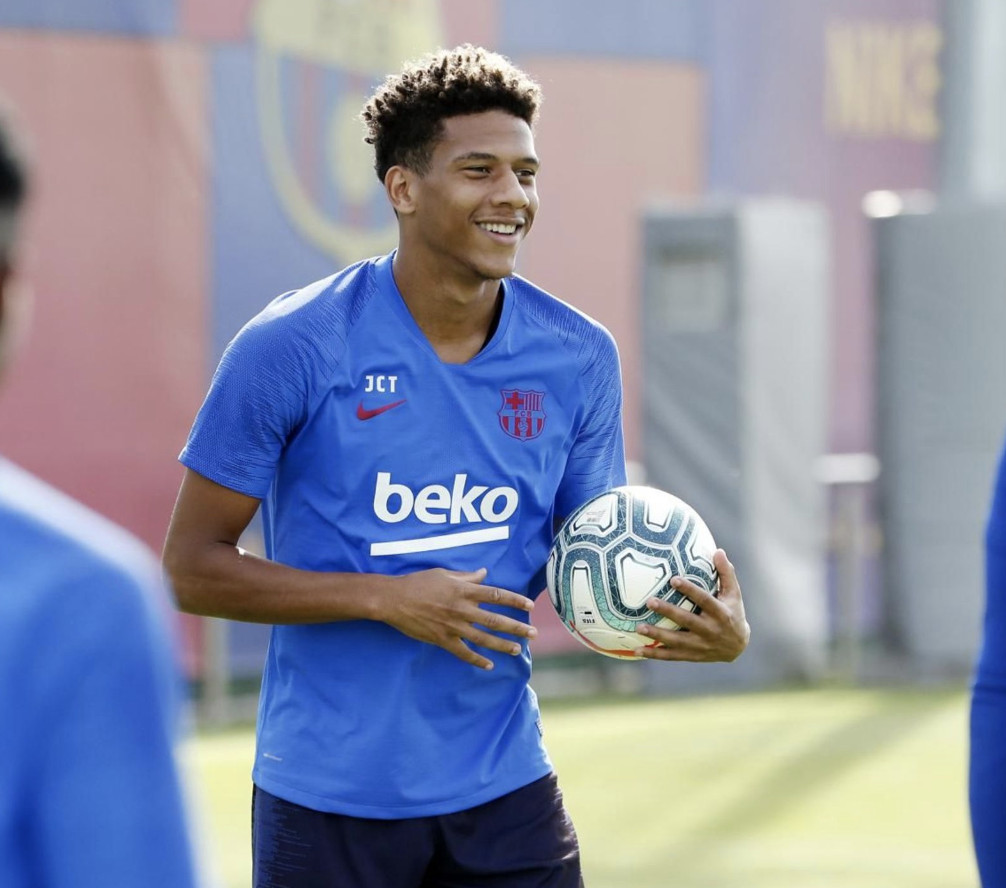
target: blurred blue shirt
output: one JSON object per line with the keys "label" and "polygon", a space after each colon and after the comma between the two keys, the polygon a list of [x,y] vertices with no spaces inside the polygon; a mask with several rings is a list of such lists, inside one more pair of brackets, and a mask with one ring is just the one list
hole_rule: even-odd
{"label": "blurred blue shirt", "polygon": [[986,598],[982,642],[975,671],[970,719],[969,795],[972,830],[977,862],[983,888],[1006,888],[1006,448],[1004,448],[993,488],[992,501],[986,529],[985,552]]}
{"label": "blurred blue shirt", "polygon": [[0,460],[0,837],[0,885],[7,888],[188,888],[194,884],[193,864],[173,748],[179,701],[178,676],[164,627],[167,603],[159,568],[151,553],[124,531],[10,463]]}

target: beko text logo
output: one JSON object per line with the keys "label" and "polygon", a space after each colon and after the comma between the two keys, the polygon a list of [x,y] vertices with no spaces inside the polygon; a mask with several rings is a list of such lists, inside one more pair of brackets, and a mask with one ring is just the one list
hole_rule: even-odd
{"label": "beko text logo", "polygon": [[432,484],[415,491],[405,484],[393,482],[389,472],[378,472],[373,505],[375,515],[385,523],[396,524],[412,516],[427,525],[464,525],[487,524],[491,526],[418,538],[372,543],[370,555],[390,555],[450,548],[509,538],[510,528],[505,522],[517,511],[519,499],[516,489],[506,486],[491,487],[475,483],[469,486],[467,473],[457,473],[450,485]]}

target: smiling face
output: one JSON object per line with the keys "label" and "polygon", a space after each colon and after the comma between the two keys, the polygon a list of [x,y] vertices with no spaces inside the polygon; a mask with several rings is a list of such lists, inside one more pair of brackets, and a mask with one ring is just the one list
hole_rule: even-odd
{"label": "smiling face", "polygon": [[[443,274],[474,284],[504,278],[514,272],[518,247],[531,228],[538,206],[536,179],[538,165],[531,128],[525,121],[501,110],[445,118],[442,135],[434,146],[427,171],[421,174],[398,167],[389,172],[389,191],[401,222],[400,252],[409,252]],[[393,183],[397,176],[400,186],[397,197]]]}

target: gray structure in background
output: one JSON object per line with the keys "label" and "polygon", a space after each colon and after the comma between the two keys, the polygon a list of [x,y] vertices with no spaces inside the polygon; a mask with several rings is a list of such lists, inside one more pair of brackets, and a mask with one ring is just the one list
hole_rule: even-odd
{"label": "gray structure in background", "polygon": [[879,450],[882,466],[880,489],[885,546],[885,602],[891,642],[918,671],[957,672],[969,669],[976,654],[983,600],[983,538],[995,462],[1006,426],[1006,104],[1006,5],[1000,0],[958,0],[945,4],[944,92],[939,199],[928,212],[895,211],[875,219],[879,320]]}
{"label": "gray structure in background", "polygon": [[647,664],[650,690],[751,686],[791,678],[814,678],[827,667],[829,632],[826,574],[827,490],[814,475],[817,462],[825,450],[828,414],[828,226],[825,211],[819,205],[783,199],[752,199],[718,210],[651,212],[645,220],[644,333],[644,458],[648,483],[676,494],[696,508],[737,567],[753,632],[750,648],[738,664],[667,669],[666,664]]}
{"label": "gray structure in background", "polygon": [[971,666],[976,650],[983,598],[983,533],[995,463],[1006,422],[1006,205],[944,207],[924,215],[906,213],[874,222],[878,262],[879,337],[879,451],[882,467],[880,485],[885,547],[885,602],[892,646],[909,657],[917,669],[958,672]]}

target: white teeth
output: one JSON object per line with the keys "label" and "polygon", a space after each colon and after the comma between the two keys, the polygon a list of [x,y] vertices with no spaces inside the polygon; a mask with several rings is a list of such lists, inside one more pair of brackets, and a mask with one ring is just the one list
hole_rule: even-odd
{"label": "white teeth", "polygon": [[517,224],[487,223],[480,223],[480,227],[490,232],[509,235],[515,233],[517,228]]}

